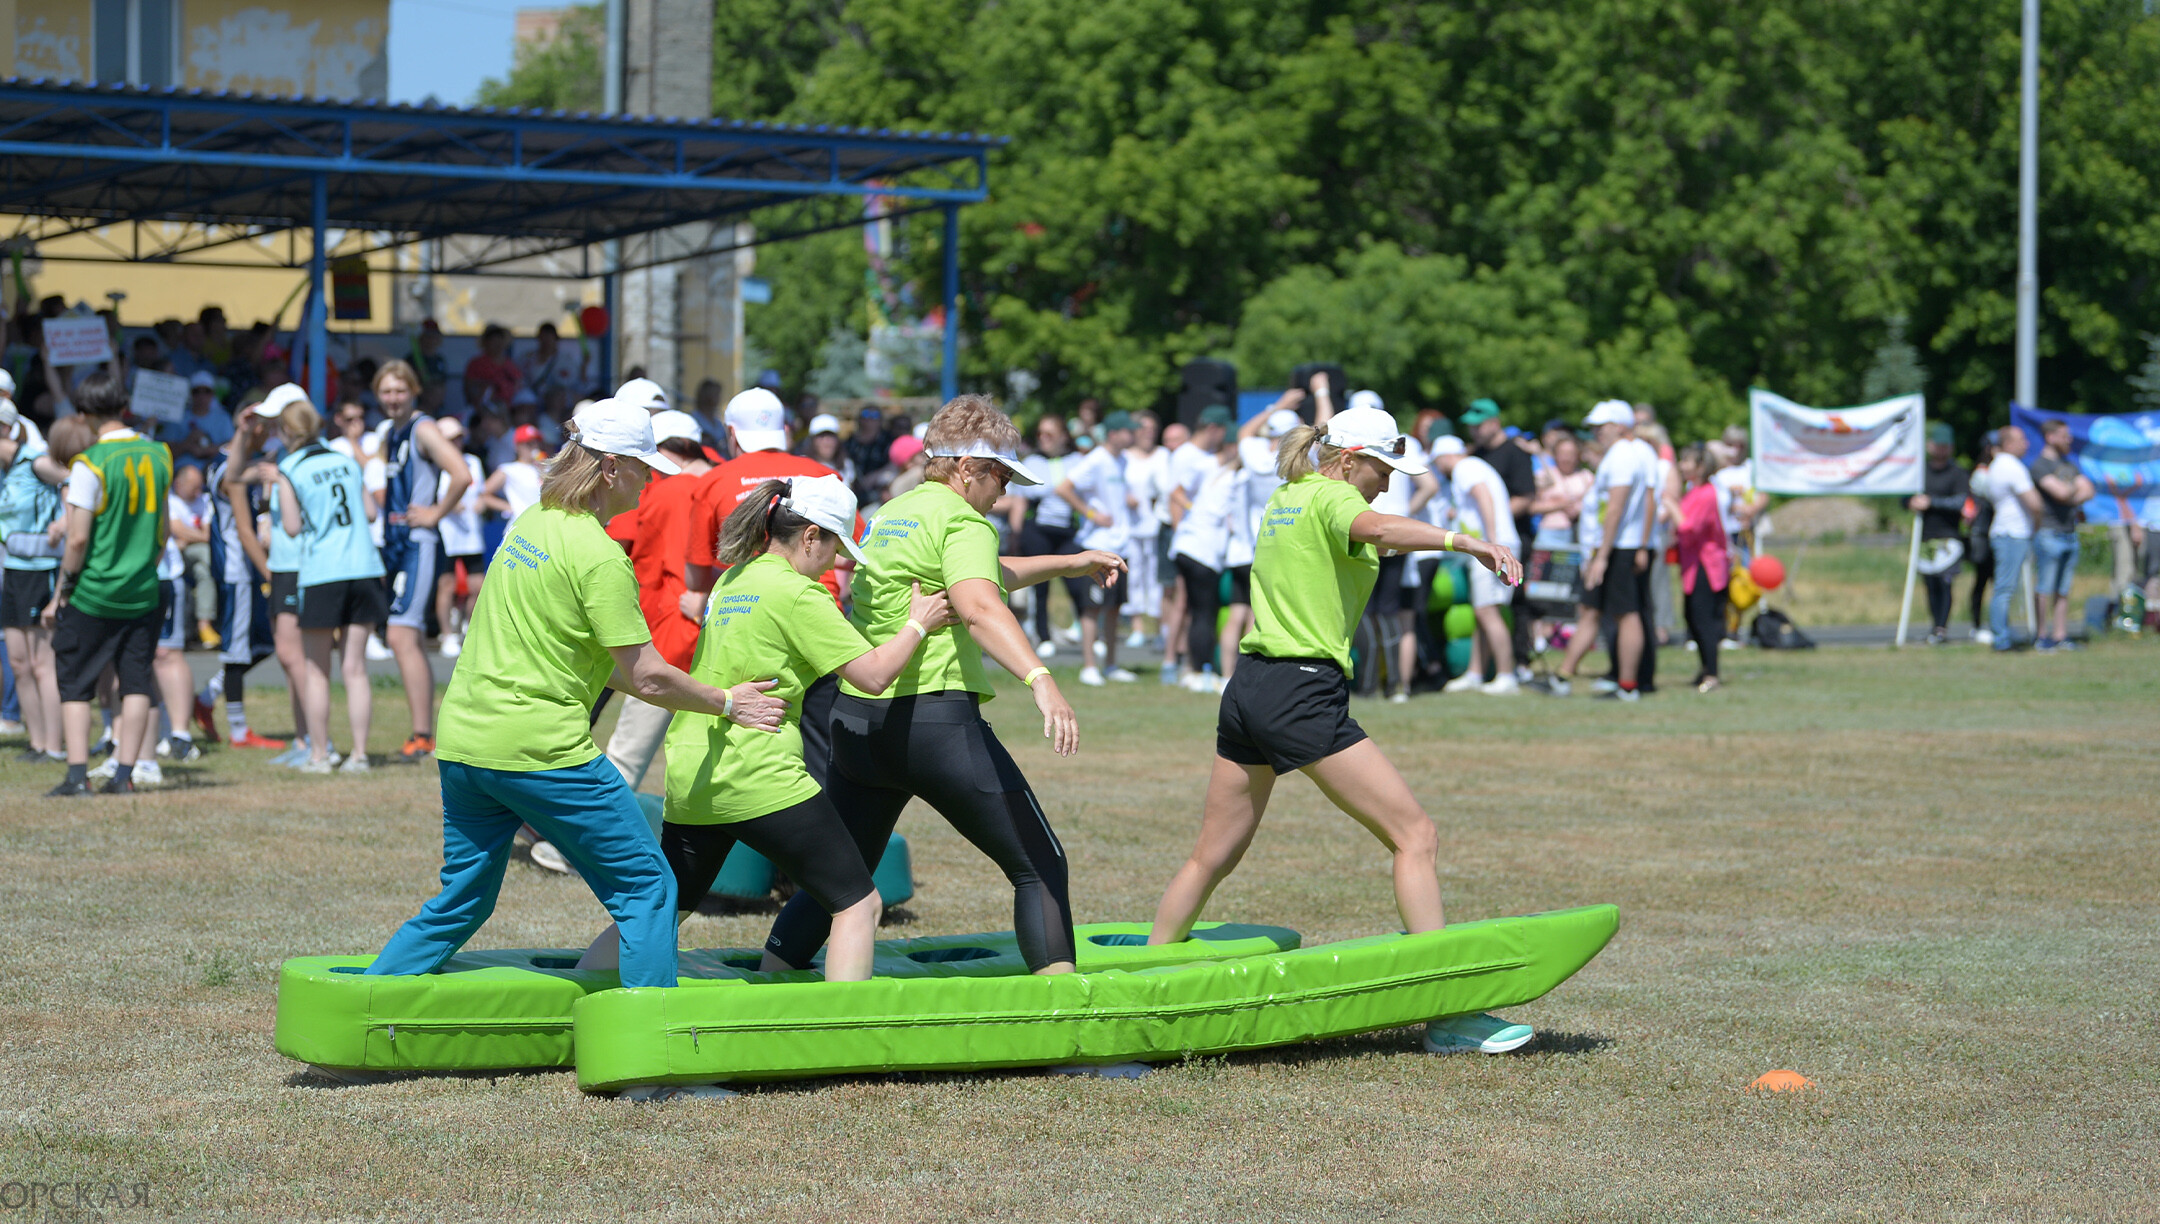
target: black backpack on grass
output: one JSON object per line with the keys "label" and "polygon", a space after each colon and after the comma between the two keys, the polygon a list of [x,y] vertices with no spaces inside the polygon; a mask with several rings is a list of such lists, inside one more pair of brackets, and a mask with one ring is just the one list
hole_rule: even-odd
{"label": "black backpack on grass", "polygon": [[1815,648],[1816,643],[1797,627],[1782,613],[1775,610],[1764,610],[1755,619],[1752,626],[1752,634],[1755,644],[1762,649],[1781,650],[1802,650]]}

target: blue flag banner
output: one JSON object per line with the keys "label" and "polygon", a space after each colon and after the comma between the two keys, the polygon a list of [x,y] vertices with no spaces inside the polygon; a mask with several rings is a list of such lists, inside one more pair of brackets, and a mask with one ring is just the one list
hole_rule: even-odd
{"label": "blue flag banner", "polygon": [[2058,419],[2068,424],[2073,438],[2069,459],[2092,481],[2097,495],[2083,507],[2087,521],[2108,524],[2136,522],[2160,524],[2160,413],[2082,415],[2039,410],[2012,404],[2010,424],[2028,434],[2028,457],[2037,456],[2042,448],[2041,424]]}

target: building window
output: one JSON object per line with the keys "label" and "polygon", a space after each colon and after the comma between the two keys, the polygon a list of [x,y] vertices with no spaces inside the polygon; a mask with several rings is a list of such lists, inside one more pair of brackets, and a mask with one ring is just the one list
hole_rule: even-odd
{"label": "building window", "polygon": [[178,79],[178,0],[94,0],[92,42],[94,78],[101,83],[124,83],[159,88],[171,86]]}

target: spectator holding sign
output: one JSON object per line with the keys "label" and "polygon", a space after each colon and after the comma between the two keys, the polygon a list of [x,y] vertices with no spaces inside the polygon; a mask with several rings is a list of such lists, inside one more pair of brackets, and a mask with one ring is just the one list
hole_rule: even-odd
{"label": "spectator holding sign", "polygon": [[198,371],[189,377],[186,413],[178,420],[164,423],[158,430],[157,438],[171,446],[177,464],[204,469],[217,460],[220,451],[235,433],[231,416],[216,400],[214,376],[207,371]]}
{"label": "spectator holding sign", "polygon": [[[2037,572],[2036,593],[2040,603],[2041,622],[2036,627],[2036,650],[2045,653],[2058,649],[2071,650],[2079,648],[2067,639],[2066,625],[2070,591],[2079,555],[2077,528],[2079,508],[2096,494],[2093,484],[2068,457],[2073,436],[2066,420],[2054,419],[2042,424],[2043,450],[2029,466],[2041,507],[2033,543]],[[2052,611],[2052,634],[2045,632]]]}

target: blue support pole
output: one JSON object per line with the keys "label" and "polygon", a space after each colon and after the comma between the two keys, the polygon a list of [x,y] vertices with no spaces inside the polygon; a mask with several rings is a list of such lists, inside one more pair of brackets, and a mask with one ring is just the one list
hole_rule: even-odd
{"label": "blue support pole", "polygon": [[332,391],[328,384],[328,302],[326,286],[327,175],[317,172],[312,179],[312,246],[309,264],[310,303],[312,307],[304,317],[306,357],[305,384],[314,405],[327,417],[336,407],[329,402]]}
{"label": "blue support pole", "polygon": [[957,205],[947,203],[944,207],[943,261],[944,265],[943,304],[944,325],[941,382],[941,399],[948,401],[957,395],[958,298],[959,294],[959,212]]}
{"label": "blue support pole", "polygon": [[619,315],[621,272],[611,271],[602,277],[603,307],[608,316],[608,329],[605,335],[593,339],[599,348],[598,375],[601,397],[611,396],[619,383],[615,375],[615,355],[620,325]]}

